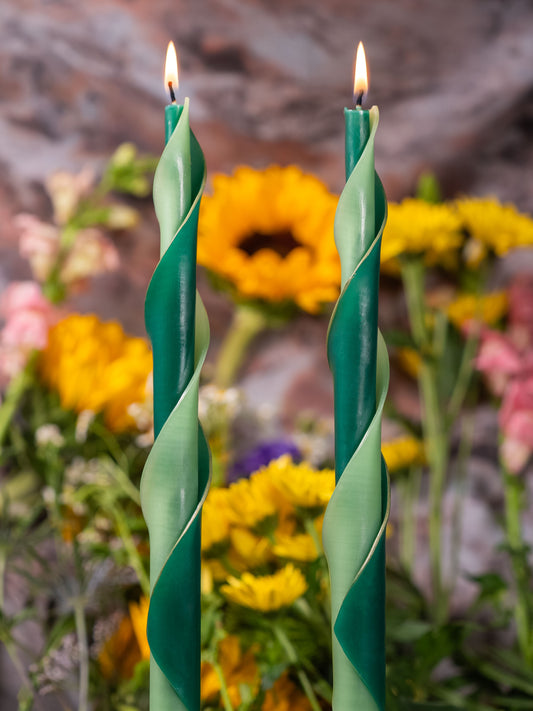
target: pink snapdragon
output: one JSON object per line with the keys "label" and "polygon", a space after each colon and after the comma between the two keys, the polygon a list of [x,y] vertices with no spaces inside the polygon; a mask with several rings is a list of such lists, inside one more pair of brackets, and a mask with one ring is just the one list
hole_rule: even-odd
{"label": "pink snapdragon", "polygon": [[78,232],[73,246],[63,263],[60,272],[60,278],[63,283],[72,286],[77,286],[90,276],[118,269],[120,262],[119,254],[112,242],[99,230],[94,228],[88,228]]}
{"label": "pink snapdragon", "polygon": [[0,315],[4,320],[4,325],[0,333],[0,380],[6,381],[18,374],[24,367],[32,351],[41,350],[46,346],[49,328],[57,318],[59,312],[44,298],[40,286],[35,282],[29,281],[11,283],[0,297]]}
{"label": "pink snapdragon", "polygon": [[509,288],[509,315],[508,328],[506,334],[485,329],[481,335],[481,342],[476,364],[479,370],[485,374],[489,386],[493,393],[502,398],[499,416],[499,424],[503,437],[500,453],[505,465],[511,473],[518,473],[524,468],[533,452],[533,278],[526,276],[519,276]]}
{"label": "pink snapdragon", "polygon": [[498,396],[502,396],[511,378],[520,373],[522,365],[521,354],[505,334],[488,329],[482,331],[480,348],[476,361],[476,365],[479,370],[485,373],[491,391]]}
{"label": "pink snapdragon", "polygon": [[60,233],[57,227],[51,224],[43,222],[31,214],[22,213],[16,216],[15,223],[20,231],[19,252],[22,257],[28,260],[35,278],[41,282],[45,282],[51,274],[59,256],[60,248]]}

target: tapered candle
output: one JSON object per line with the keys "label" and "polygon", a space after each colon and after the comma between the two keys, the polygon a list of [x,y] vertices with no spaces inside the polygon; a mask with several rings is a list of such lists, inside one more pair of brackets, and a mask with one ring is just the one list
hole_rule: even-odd
{"label": "tapered candle", "polygon": [[164,79],[172,101],[165,111],[166,145],[154,176],[154,204],[160,227],[161,257],[148,288],[145,307],[146,326],[152,343],[154,366],[154,422],[155,442],[145,467],[141,482],[141,501],[150,536],[150,575],[151,593],[147,630],[151,653],[150,678],[150,707],[152,711],[197,711],[200,707],[200,512],[207,490],[209,474],[209,457],[205,440],[198,426],[198,382],[209,339],[209,330],[205,311],[196,291],[196,246],[199,205],[205,182],[205,162],[199,145],[189,127],[189,102],[186,98],[183,106],[176,105],[177,63],[173,66],[171,49],[170,73]]}
{"label": "tapered candle", "polygon": [[381,415],[388,384],[388,360],[386,350],[377,328],[380,246],[386,215],[386,199],[374,166],[374,143],[379,114],[376,106],[366,112],[360,105],[367,87],[359,85],[357,71],[354,92],[357,108],[345,111],[346,139],[346,185],[341,195],[335,219],[335,238],[341,261],[342,290],[331,320],[328,335],[328,358],[334,381],[335,413],[335,452],[336,488],[326,511],[323,531],[324,545],[331,577],[333,644],[333,711],[383,711],[385,701],[384,608],[384,534],[388,512],[388,489],[386,472],[381,456]]}

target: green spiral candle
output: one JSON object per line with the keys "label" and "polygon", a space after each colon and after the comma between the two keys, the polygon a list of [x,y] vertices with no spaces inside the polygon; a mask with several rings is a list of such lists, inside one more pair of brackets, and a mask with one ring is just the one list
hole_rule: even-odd
{"label": "green spiral candle", "polygon": [[206,353],[209,339],[209,327],[204,307],[196,291],[196,250],[198,213],[205,180],[205,161],[199,145],[189,127],[187,98],[183,107],[172,105],[166,110],[167,142],[154,177],[154,203],[161,230],[161,258],[149,284],[145,306],[146,327],[152,343],[154,366],[154,419],[155,441],[144,470],[141,482],[141,502],[150,537],[150,577],[151,593],[147,630],[151,653],[150,674],[150,708],[154,711],[197,711],[200,707],[200,509],[207,493],[209,475],[209,452],[198,422],[198,391],[200,370]]}
{"label": "green spiral candle", "polygon": [[389,379],[388,357],[377,323],[380,254],[381,238],[386,218],[386,200],[383,188],[374,168],[374,142],[379,116],[378,109],[374,107],[369,111],[346,111],[346,159],[347,181],[340,198],[335,218],[335,238],[342,265],[342,292],[334,311],[328,331],[328,358],[334,381],[336,486],[326,511],[323,531],[324,547],[330,571],[332,604],[333,664],[333,711],[383,711],[385,704],[385,560],[384,537],[389,506],[388,477],[381,455],[381,417]]}

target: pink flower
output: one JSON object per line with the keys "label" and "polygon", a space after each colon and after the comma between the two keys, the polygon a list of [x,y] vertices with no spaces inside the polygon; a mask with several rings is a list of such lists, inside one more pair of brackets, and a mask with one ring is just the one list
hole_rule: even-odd
{"label": "pink flower", "polygon": [[533,451],[533,373],[528,376],[514,379],[506,389],[499,415],[499,421],[504,440],[501,450],[502,458],[509,470],[513,473],[517,473],[524,467]]}
{"label": "pink flower", "polygon": [[21,350],[43,349],[47,343],[47,335],[50,324],[43,312],[27,310],[29,311],[21,311],[10,318],[6,323],[1,333],[1,343],[5,346]]}
{"label": "pink flower", "polygon": [[59,225],[64,225],[74,216],[81,200],[89,194],[94,184],[94,174],[91,169],[86,168],[77,174],[72,174],[65,171],[57,172],[49,177],[46,181],[46,187],[51,199],[54,210],[54,216],[55,222]]}
{"label": "pink flower", "polygon": [[112,243],[100,230],[89,228],[78,232],[76,240],[63,265],[60,273],[61,281],[67,284],[74,284],[83,280],[92,275],[114,270],[118,268],[120,263],[118,252]]}
{"label": "pink flower", "polygon": [[530,339],[530,343],[533,342],[533,278],[529,275],[519,275],[514,280],[510,286],[508,291],[509,297],[509,317],[512,324],[523,328],[529,332]]}
{"label": "pink flower", "polygon": [[20,231],[19,251],[22,257],[28,259],[35,278],[42,282],[46,281],[52,270],[58,258],[60,247],[60,234],[58,229],[53,225],[43,222],[31,215],[22,213],[15,218],[15,223]]}
{"label": "pink flower", "polygon": [[531,454],[531,448],[519,440],[515,440],[511,438],[505,438],[500,448],[500,455],[503,462],[508,470],[511,474],[519,474],[527,464]]}
{"label": "pink flower", "polygon": [[46,314],[51,311],[51,306],[42,293],[40,286],[35,281],[29,281],[13,282],[7,287],[0,298],[0,315],[7,320],[24,311],[34,311]]}
{"label": "pink flower", "polygon": [[11,378],[23,369],[31,352],[37,349],[42,349],[46,346],[49,327],[57,318],[57,312],[44,297],[39,286],[36,282],[28,281],[24,282],[15,282],[9,285],[0,299],[0,314],[5,318],[5,324],[0,333],[0,378],[4,380]]}
{"label": "pink flower", "polygon": [[476,362],[477,368],[487,376],[489,386],[495,395],[502,396],[510,377],[520,373],[522,366],[522,360],[520,354],[514,345],[504,334],[486,329],[482,334],[480,347]]}
{"label": "pink flower", "polygon": [[509,322],[506,334],[485,330],[481,336],[481,345],[476,362],[477,367],[486,375],[491,390],[502,398],[499,416],[499,423],[503,438],[500,453],[502,460],[509,471],[516,474],[523,470],[533,452],[533,277],[526,275],[521,275],[516,278],[509,288]]}

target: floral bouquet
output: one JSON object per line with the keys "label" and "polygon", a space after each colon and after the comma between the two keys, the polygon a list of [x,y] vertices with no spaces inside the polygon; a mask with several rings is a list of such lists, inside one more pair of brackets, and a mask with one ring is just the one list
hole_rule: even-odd
{"label": "floral bouquet", "polygon": [[[532,219],[496,201],[464,198],[442,203],[433,179],[425,177],[417,196],[391,206],[382,249],[382,325],[394,367],[382,451],[392,477],[393,511],[387,534],[387,708],[393,711],[530,709],[533,690],[533,601],[527,529],[523,515],[528,494],[526,475],[533,446],[532,350],[533,346],[532,281],[527,273],[502,284],[501,263],[509,252],[533,246]],[[0,631],[14,671],[11,687],[20,709],[59,708],[83,711],[144,711],[148,706],[148,536],[140,508],[139,479],[153,439],[151,353],[146,339],[127,335],[120,324],[70,310],[69,299],[105,271],[121,268],[113,232],[130,228],[138,218],[131,201],[148,193],[153,162],[124,145],[115,153],[98,184],[91,174],[53,176],[48,184],[55,222],[47,224],[28,214],[18,217],[21,254],[29,261],[34,279],[10,285],[1,296],[0,369],[3,391],[1,407]],[[215,179],[200,216],[198,255],[213,287],[234,304],[234,317],[208,378],[200,389],[200,416],[213,456],[213,485],[204,506],[202,526],[202,646],[201,695],[203,708],[240,711],[329,710],[332,696],[329,576],[321,539],[324,511],[334,487],[332,421],[313,413],[303,413],[289,426],[280,412],[251,408],[238,381],[252,341],[263,329],[278,328],[302,318],[324,320],[338,294],[340,267],[332,236],[336,199],[318,179],[295,168],[243,169]],[[494,531],[502,524],[496,561],[482,560],[474,572],[463,565],[466,493],[471,489],[478,417],[487,412],[494,437],[487,443],[493,465]],[[471,590],[467,600],[456,595],[461,583]]]}

